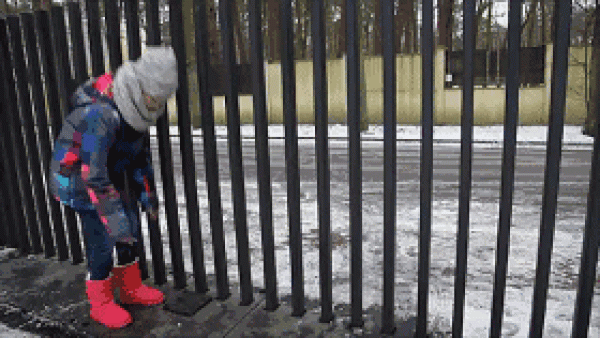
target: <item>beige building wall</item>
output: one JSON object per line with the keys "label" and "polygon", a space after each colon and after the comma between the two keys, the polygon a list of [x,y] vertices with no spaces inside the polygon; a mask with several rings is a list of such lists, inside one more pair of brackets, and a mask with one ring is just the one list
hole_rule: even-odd
{"label": "beige building wall", "polygon": [[[396,61],[397,81],[397,120],[399,124],[419,124],[421,117],[421,58],[419,54],[397,55]],[[551,92],[552,46],[548,44],[546,53],[545,82],[542,86],[519,89],[519,124],[524,125],[548,124]],[[434,120],[437,125],[456,125],[460,123],[462,100],[462,89],[444,88],[444,74],[445,56],[444,49],[438,49],[435,56],[434,73]],[[575,47],[570,50],[567,99],[565,124],[583,124],[586,115],[585,94],[585,47]],[[383,122],[383,61],[381,57],[367,57],[363,59],[364,67],[367,108],[366,119],[370,124],[379,124]],[[474,124],[479,125],[503,124],[505,115],[506,96],[504,88],[476,88],[474,90]],[[327,61],[329,123],[346,123],[346,95],[345,58]],[[297,61],[295,65],[296,81],[296,106],[299,123],[314,123],[314,106],[313,63],[309,61]],[[283,108],[281,67],[279,63],[265,65],[268,115],[270,123],[279,124],[283,123]],[[240,95],[240,118],[242,124],[253,123],[252,95]],[[220,124],[226,123],[226,111],[223,97],[214,97],[215,123]],[[588,59],[592,50],[588,49]]]}

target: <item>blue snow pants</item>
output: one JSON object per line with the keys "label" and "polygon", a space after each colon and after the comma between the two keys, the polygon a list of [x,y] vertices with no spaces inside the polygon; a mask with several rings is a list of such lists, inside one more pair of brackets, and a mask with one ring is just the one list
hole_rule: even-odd
{"label": "blue snow pants", "polygon": [[[81,220],[84,236],[88,269],[90,273],[90,280],[102,280],[108,277],[113,267],[113,248],[117,251],[118,264],[123,265],[131,263],[138,257],[137,250],[137,243],[132,245],[127,243],[112,242],[104,225],[101,221],[96,210],[78,210]],[[135,210],[125,208],[129,221],[136,225],[131,228],[135,229],[133,235],[139,241],[139,221]]]}

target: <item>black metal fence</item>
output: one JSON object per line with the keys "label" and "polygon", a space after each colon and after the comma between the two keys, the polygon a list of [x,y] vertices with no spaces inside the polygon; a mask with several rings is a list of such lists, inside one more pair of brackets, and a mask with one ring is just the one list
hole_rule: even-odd
{"label": "black metal fence", "polygon": [[[99,1],[85,0],[92,73],[88,73],[84,47],[80,2],[69,2],[65,7],[0,18],[1,153],[1,244],[19,249],[22,254],[41,254],[61,260],[83,261],[75,213],[47,196],[43,173],[48,169],[53,141],[68,110],[68,94],[87,77],[104,73],[105,58],[101,40]],[[566,89],[571,1],[556,1],[555,39],[543,211],[534,294],[531,337],[542,337],[559,181]],[[521,1],[510,1],[501,203],[492,309],[491,337],[501,336],[514,185],[520,49]],[[314,41],[314,74],[321,323],[333,320],[324,0],[312,0],[312,40]],[[394,332],[394,276],[396,242],[396,80],[393,13],[394,0],[382,0],[384,41],[384,227],[383,304],[381,326],[384,333]],[[349,127],[350,231],[351,239],[351,327],[363,326],[361,198],[360,67],[356,1],[347,0],[347,60],[348,127]],[[282,1],[282,83],[285,115],[285,157],[287,170],[290,263],[292,272],[292,316],[302,316],[306,312],[301,249],[300,178],[299,176],[291,1]],[[422,9],[422,140],[421,140],[420,242],[419,242],[417,337],[425,337],[427,331],[433,176],[433,1],[424,1]],[[267,311],[278,308],[260,0],[250,0],[252,84]],[[220,0],[230,168],[242,305],[253,303],[231,1]],[[206,1],[194,1],[197,73],[202,112],[205,169],[209,200],[217,299],[230,297],[213,115],[209,53],[207,48]],[[468,34],[474,25],[475,0],[464,0],[463,112],[462,117],[459,223],[454,299],[453,336],[462,336],[471,190],[472,139],[473,139],[474,35]],[[195,292],[208,292],[202,245],[185,62],[179,62],[180,88],[176,94],[187,216],[191,243]],[[587,337],[598,254],[600,206],[596,197],[600,181],[600,137],[596,135],[582,259],[573,327],[573,337]],[[164,200],[175,288],[181,289],[186,285],[171,154],[171,144],[166,116],[160,119],[157,127]],[[110,69],[116,69],[122,62],[118,0],[104,0]],[[141,52],[138,1],[125,1],[125,20],[130,58],[137,58]],[[182,7],[178,0],[169,1],[171,41],[178,59],[185,59]],[[167,283],[160,227],[149,226],[155,283]],[[161,44],[158,1],[146,1],[147,44]],[[68,16],[72,55],[68,53],[65,12]],[[148,275],[145,257],[140,258],[145,279]]]}

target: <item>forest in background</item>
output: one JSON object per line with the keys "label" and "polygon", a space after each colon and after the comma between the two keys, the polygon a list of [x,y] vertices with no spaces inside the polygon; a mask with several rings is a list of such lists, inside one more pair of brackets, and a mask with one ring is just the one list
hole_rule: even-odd
{"label": "forest in background", "polygon": [[[507,1],[477,0],[475,27],[477,45],[476,49],[489,50],[505,48],[507,28],[501,24],[507,18]],[[531,0],[523,2],[522,47],[537,47],[551,42],[554,1]],[[419,53],[420,8],[422,1],[410,0],[395,0],[396,49],[398,53]],[[462,0],[439,0],[434,2],[437,22],[435,31],[438,45],[443,46],[450,50],[462,50]],[[360,27],[363,56],[382,55],[381,9],[379,0],[357,0],[360,4]],[[326,4],[327,34],[327,54],[329,58],[341,58],[345,53],[346,9],[345,0],[327,0]],[[263,13],[265,56],[266,61],[278,61],[281,57],[281,32],[280,15],[281,0],[263,0]],[[307,60],[312,58],[312,43],[310,38],[311,0],[291,0],[294,19],[295,56],[296,60]],[[591,43],[592,27],[596,4],[594,1],[581,1],[573,1],[573,18],[571,30],[572,46],[580,46]],[[250,49],[248,5],[250,0],[235,0],[236,7],[232,8],[235,19],[235,42],[239,64],[249,64]],[[207,5],[208,26],[211,45],[211,63],[220,63],[220,36],[218,14],[218,0],[208,0]],[[0,0],[1,10],[5,13],[14,13],[25,10],[48,8],[53,3],[57,4],[67,1],[49,0]],[[164,42],[168,42],[168,0],[158,0],[161,6]],[[195,0],[181,0],[184,7],[184,13],[190,13],[189,18],[185,19],[187,27],[193,27],[192,8]],[[140,1],[140,12],[144,13],[144,1]],[[193,30],[189,29],[189,38],[193,40]],[[83,9],[88,0],[80,0]],[[126,0],[119,0],[121,10]],[[101,13],[104,1],[100,0]],[[142,14],[142,28],[145,20]]]}

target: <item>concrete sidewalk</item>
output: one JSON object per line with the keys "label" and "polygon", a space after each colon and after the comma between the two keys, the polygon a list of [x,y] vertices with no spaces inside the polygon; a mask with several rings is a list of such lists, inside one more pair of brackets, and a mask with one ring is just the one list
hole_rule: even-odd
{"label": "concrete sidewalk", "polygon": [[[55,259],[46,259],[41,255],[18,256],[15,249],[0,250],[0,322],[9,327],[4,331],[0,327],[0,337],[146,337],[359,337],[381,337],[379,309],[368,309],[364,310],[365,326],[361,329],[347,329],[350,307],[345,306],[334,309],[335,319],[332,323],[323,324],[319,323],[320,307],[317,301],[306,299],[307,313],[302,317],[292,317],[289,297],[280,300],[281,305],[275,312],[264,311],[265,303],[264,295],[257,289],[254,295],[255,301],[249,306],[239,306],[238,286],[230,285],[232,296],[224,301],[214,300],[215,290],[213,280],[209,278],[211,302],[192,316],[179,315],[165,309],[164,304],[150,307],[136,306],[122,306],[132,314],[134,323],[120,330],[109,330],[89,318],[89,307],[85,293],[86,264],[72,265],[70,261],[59,262]],[[416,321],[413,317],[406,320],[398,320],[394,337],[413,337]],[[169,283],[156,287],[165,293],[167,301],[176,299],[186,291],[172,288],[172,276],[169,276]],[[431,337],[447,337],[450,333],[433,333]],[[190,291],[194,288],[191,278],[187,283]],[[144,282],[153,286],[153,277]]]}

